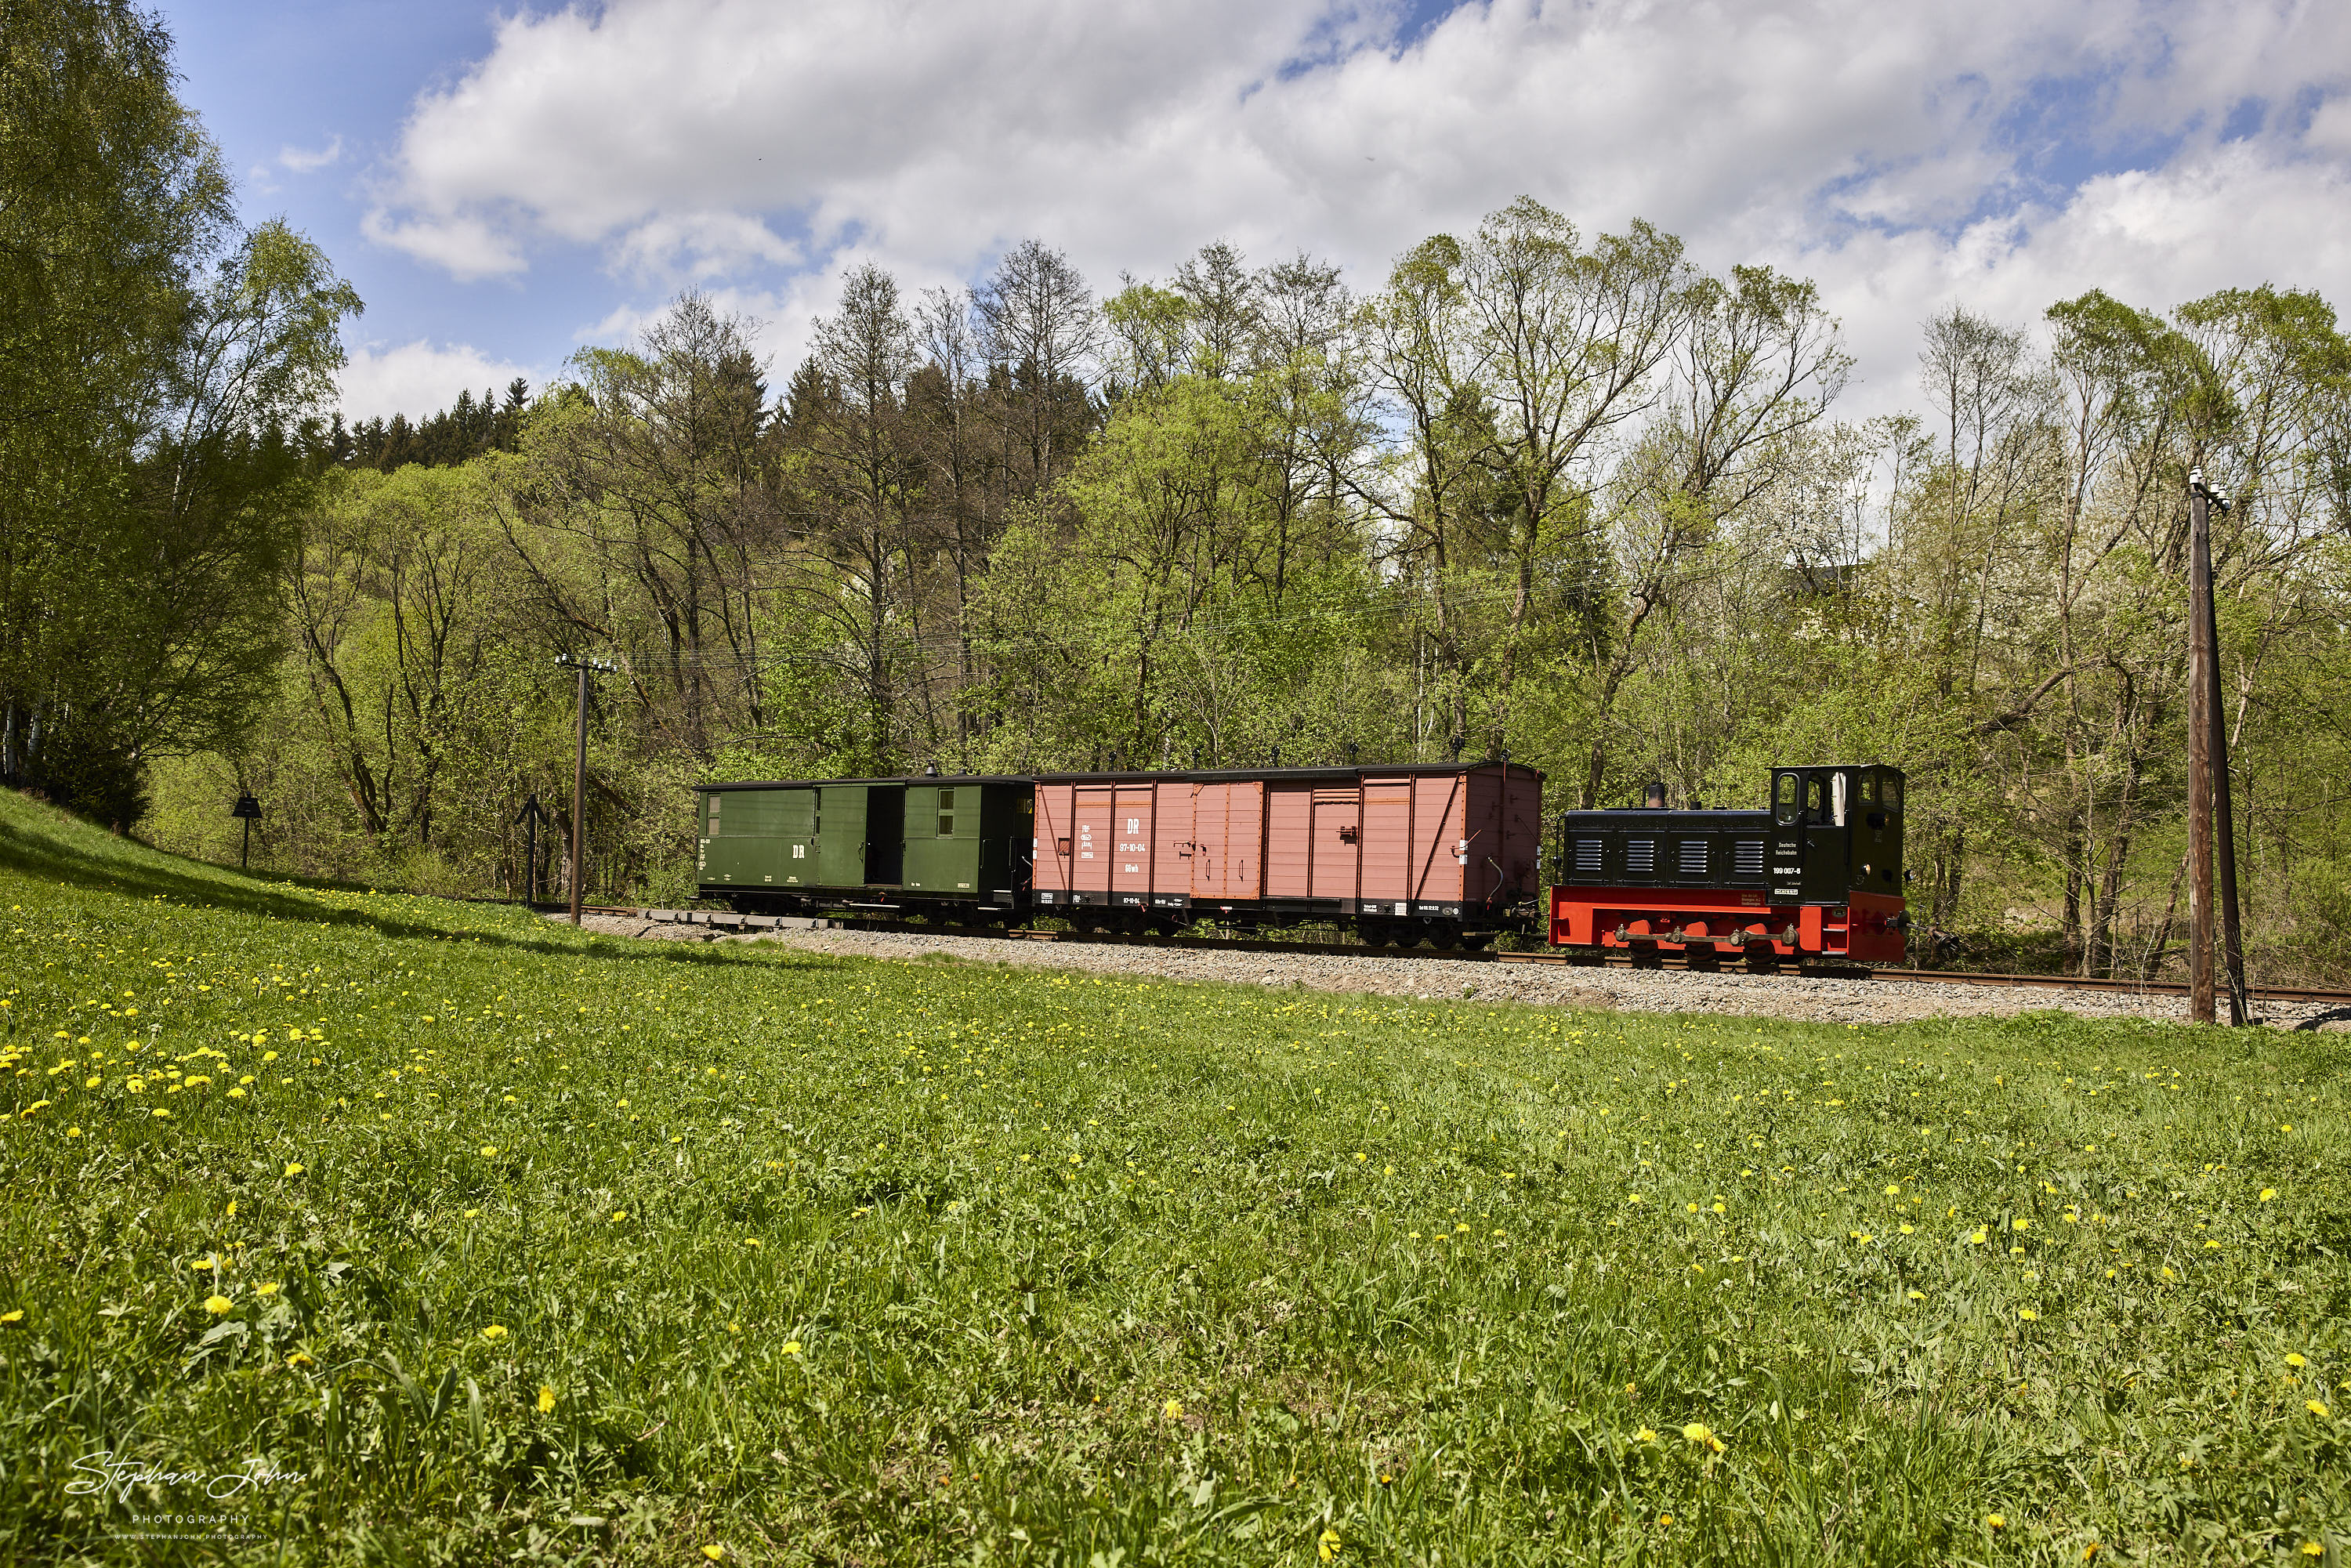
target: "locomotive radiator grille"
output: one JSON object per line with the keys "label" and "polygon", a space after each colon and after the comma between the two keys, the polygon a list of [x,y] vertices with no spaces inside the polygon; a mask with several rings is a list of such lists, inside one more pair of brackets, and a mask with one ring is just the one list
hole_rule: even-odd
{"label": "locomotive radiator grille", "polygon": [[1599,874],[1604,869],[1604,841],[1597,839],[1579,839],[1574,841],[1574,865],[1577,874]]}
{"label": "locomotive radiator grille", "polygon": [[1702,876],[1708,873],[1709,867],[1708,843],[1703,839],[1686,839],[1679,844],[1678,869],[1681,875],[1687,876]]}
{"label": "locomotive radiator grille", "polygon": [[1764,869],[1764,841],[1742,839],[1733,841],[1733,871],[1735,874],[1761,876]]}
{"label": "locomotive radiator grille", "polygon": [[1626,870],[1629,874],[1642,876],[1654,875],[1656,868],[1656,843],[1655,840],[1635,839],[1626,841]]}

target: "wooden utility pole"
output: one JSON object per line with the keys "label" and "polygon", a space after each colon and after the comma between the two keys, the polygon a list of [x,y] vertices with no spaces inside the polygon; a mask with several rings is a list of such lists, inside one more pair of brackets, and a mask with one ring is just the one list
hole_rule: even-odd
{"label": "wooden utility pole", "polygon": [[[581,924],[581,879],[584,829],[584,791],[588,666],[584,660],[578,664],[575,774],[569,862],[569,917],[576,928]],[[2210,1021],[2211,1012],[2208,960],[2204,1021]]]}
{"label": "wooden utility pole", "polygon": [[2210,601],[2208,496],[2199,469],[2190,472],[2189,794],[2189,995],[2191,1021],[2215,1022],[2215,994],[2213,967],[2212,788],[2213,693],[2216,687],[2211,622],[2205,611]]}
{"label": "wooden utility pole", "polygon": [[2195,610],[2205,652],[2203,700],[2209,733],[2206,744],[2211,801],[2211,834],[2218,857],[2221,954],[2230,997],[2230,1022],[2241,1027],[2250,1017],[2243,962],[2226,715],[2219,664],[2216,608],[2211,579],[2209,517],[2214,508],[2225,516],[2231,506],[2225,496],[2202,484],[2199,475],[2192,476],[2195,489],[2191,497],[2192,581],[2200,581]]}

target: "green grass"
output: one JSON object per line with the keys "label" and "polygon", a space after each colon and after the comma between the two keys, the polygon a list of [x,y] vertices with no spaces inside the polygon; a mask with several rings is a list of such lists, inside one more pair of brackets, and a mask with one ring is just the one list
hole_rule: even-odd
{"label": "green grass", "polygon": [[[2276,1562],[2344,1551],[2351,1203],[2341,1071],[2316,1038],[2029,1018],[1878,1030],[1449,1004],[584,939],[511,911],[259,883],[157,855],[0,796],[7,1066],[0,1342],[0,1557],[12,1561],[566,1561],[807,1563],[1173,1563],[1949,1562]],[[68,1492],[96,1451],[182,1473],[281,1472],[207,1503],[200,1482],[132,1482],[121,1498]],[[122,1541],[143,1513],[215,1513],[231,1541]]]}

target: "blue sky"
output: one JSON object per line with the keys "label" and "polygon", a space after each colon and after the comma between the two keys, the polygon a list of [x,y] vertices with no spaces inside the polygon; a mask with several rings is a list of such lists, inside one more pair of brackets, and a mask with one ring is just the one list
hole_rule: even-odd
{"label": "blue sky", "polygon": [[1597,230],[1642,215],[1684,235],[1703,266],[1763,260],[1819,279],[1861,362],[1848,413],[1886,413],[1908,401],[1917,322],[1954,300],[2018,321],[2093,285],[2158,308],[2230,285],[2272,281],[2351,298],[2351,5],[2115,4],[2097,0],[1773,0],[1381,5],[1377,0],[614,0],[596,8],[493,10],[479,4],[167,0],[187,96],[237,170],[247,215],[284,214],[321,243],[367,301],[343,390],[352,413],[421,413],[518,372],[543,382],[582,343],[621,340],[684,287],[701,287],[758,323],[761,345],[788,369],[847,266],[873,258],[912,287],[967,283],[1006,246],[1033,235],[1066,250],[1103,291],[1124,272],[1163,276],[1200,244],[1225,238],[1263,261],[1305,250],[1339,261],[1368,290],[1404,247],[1530,193]]}

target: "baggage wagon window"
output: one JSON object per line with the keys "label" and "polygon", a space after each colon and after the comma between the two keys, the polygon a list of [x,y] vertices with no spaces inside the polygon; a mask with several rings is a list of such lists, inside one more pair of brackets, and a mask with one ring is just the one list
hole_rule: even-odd
{"label": "baggage wagon window", "polygon": [[954,812],[956,790],[952,788],[941,788],[938,791],[938,810],[937,836],[943,838],[954,836]]}
{"label": "baggage wagon window", "polygon": [[720,804],[722,797],[713,794],[708,797],[708,821],[706,836],[714,838],[719,836],[720,819]]}

